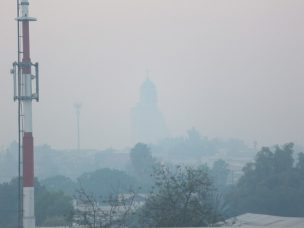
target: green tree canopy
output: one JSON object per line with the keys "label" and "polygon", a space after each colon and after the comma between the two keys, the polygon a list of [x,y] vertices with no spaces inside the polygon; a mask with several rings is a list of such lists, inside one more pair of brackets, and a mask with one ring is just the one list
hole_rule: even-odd
{"label": "green tree canopy", "polygon": [[130,169],[132,176],[136,177],[137,179],[140,183],[140,187],[145,191],[147,191],[150,187],[152,183],[152,179],[151,176],[153,172],[153,168],[159,164],[156,161],[152,156],[150,148],[145,144],[139,143],[138,143],[131,149],[130,153],[131,169]]}
{"label": "green tree canopy", "polygon": [[161,166],[156,169],[153,176],[155,180],[154,190],[150,194],[147,199],[142,214],[143,224],[154,227],[169,227],[192,226],[205,226],[214,224],[220,218],[217,212],[213,207],[213,203],[211,202],[212,188],[211,182],[207,174],[204,170],[178,166],[173,170],[167,167]]}
{"label": "green tree canopy", "polygon": [[244,174],[240,179],[238,183],[227,197],[228,201],[230,202],[232,215],[240,214],[249,212],[283,216],[304,216],[304,197],[303,199],[304,188],[303,171],[304,156],[301,152],[298,157],[298,163],[295,164],[293,157],[293,144],[289,143],[281,147],[278,146],[273,149],[265,147],[258,153],[254,162],[246,165],[243,170]]}
{"label": "green tree canopy", "polygon": [[105,169],[100,169],[94,172],[86,173],[80,176],[78,180],[81,185],[87,192],[92,193],[96,196],[101,196],[107,198],[111,195],[116,194],[122,193],[129,192],[130,189],[134,189],[138,187],[138,182],[134,177],[130,176],[124,172],[119,170],[104,168]]}
{"label": "green tree canopy", "polygon": [[139,176],[148,174],[148,175],[152,174],[153,168],[154,162],[155,164],[155,160],[152,156],[150,148],[145,144],[139,143],[138,143],[131,149],[130,154],[130,158],[132,167],[135,174]]}
{"label": "green tree canopy", "polygon": [[210,174],[216,188],[221,191],[226,187],[228,180],[228,178],[230,171],[228,168],[228,163],[221,159],[217,160],[213,163],[213,166],[210,172]]}
{"label": "green tree canopy", "polygon": [[[61,192],[53,192],[49,191],[36,180],[35,183],[35,202],[36,224],[39,226],[47,225],[51,226],[60,225],[70,225],[72,220],[73,208],[72,203],[72,199]],[[14,178],[9,182],[0,184],[0,227],[11,228],[17,228],[18,226],[17,222],[18,214],[18,179]]]}
{"label": "green tree canopy", "polygon": [[71,225],[73,213],[73,209],[72,198],[66,195],[61,191],[49,191],[43,186],[38,182],[36,182],[35,187],[35,202],[36,224],[40,226],[58,226]]}
{"label": "green tree canopy", "polygon": [[75,191],[77,187],[77,184],[71,179],[67,177],[61,175],[57,175],[57,176],[50,177],[40,181],[42,185],[44,185],[48,190],[53,191],[62,191],[66,194],[72,196],[75,194]]}

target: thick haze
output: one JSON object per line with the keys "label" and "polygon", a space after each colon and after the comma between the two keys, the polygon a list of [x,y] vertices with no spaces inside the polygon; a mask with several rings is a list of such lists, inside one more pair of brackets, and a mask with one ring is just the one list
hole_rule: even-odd
{"label": "thick haze", "polygon": [[[58,148],[76,148],[75,135],[76,122],[73,104],[77,101],[82,102],[81,119],[81,148],[123,147],[132,145],[131,134],[131,109],[138,102],[140,85],[146,78],[146,68],[151,71],[150,79],[157,85],[159,105],[172,136],[181,135],[188,129],[194,126],[204,135],[211,137],[234,137],[246,140],[250,144],[256,139],[260,145],[266,145],[291,141],[302,144],[304,140],[304,28],[304,0],[252,0],[210,1],[196,0],[120,0],[89,0],[85,1],[59,0],[30,0],[30,15],[38,18],[38,22],[31,23],[31,56],[33,62],[40,61],[41,101],[34,104],[33,117],[35,144],[46,143]],[[17,105],[12,98],[12,81],[9,72],[12,62],[16,60],[16,45],[15,0],[0,0],[0,26],[1,32],[0,53],[0,104],[1,108],[0,129],[0,146],[6,146],[17,137]]]}

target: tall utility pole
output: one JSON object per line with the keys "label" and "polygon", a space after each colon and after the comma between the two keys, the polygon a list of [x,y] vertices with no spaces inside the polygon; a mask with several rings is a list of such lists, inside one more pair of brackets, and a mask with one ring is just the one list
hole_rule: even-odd
{"label": "tall utility pole", "polygon": [[77,150],[80,150],[80,110],[82,106],[82,104],[80,103],[75,103],[74,106],[76,112],[76,116],[77,130]]}
{"label": "tall utility pole", "polygon": [[[34,147],[32,129],[32,100],[39,101],[39,86],[38,63],[32,64],[30,56],[30,47],[29,26],[29,22],[37,20],[29,16],[29,0],[17,0],[17,23],[18,57],[18,61],[13,63],[13,68],[11,71],[14,81],[14,100],[18,102],[18,119],[19,141],[19,160],[18,164],[19,182],[19,217],[19,227],[28,228],[35,228],[34,190]],[[32,68],[35,68],[34,72],[32,72]]]}

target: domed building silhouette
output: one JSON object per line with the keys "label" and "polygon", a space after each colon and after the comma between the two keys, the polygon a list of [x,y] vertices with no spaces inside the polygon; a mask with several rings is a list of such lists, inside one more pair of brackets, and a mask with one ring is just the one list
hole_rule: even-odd
{"label": "domed building silhouette", "polygon": [[140,99],[136,106],[132,110],[132,121],[133,135],[136,142],[147,143],[154,143],[167,136],[167,132],[164,119],[161,113],[158,108],[157,101],[157,92],[155,84],[148,78],[143,82],[140,88]]}

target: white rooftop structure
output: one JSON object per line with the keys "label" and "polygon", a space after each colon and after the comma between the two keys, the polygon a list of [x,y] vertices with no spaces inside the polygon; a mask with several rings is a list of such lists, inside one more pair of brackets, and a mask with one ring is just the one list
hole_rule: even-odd
{"label": "white rooftop structure", "polygon": [[228,219],[223,226],[224,227],[269,227],[284,228],[288,227],[297,228],[303,228],[304,226],[304,217],[286,217],[274,216],[270,215],[258,214],[247,213],[242,215]]}

